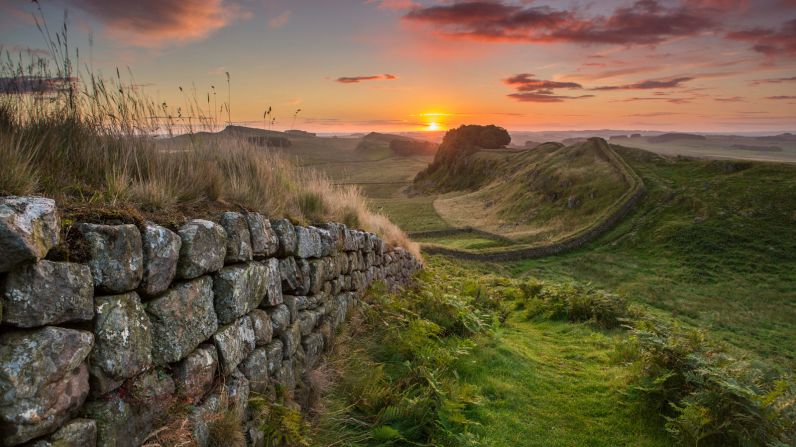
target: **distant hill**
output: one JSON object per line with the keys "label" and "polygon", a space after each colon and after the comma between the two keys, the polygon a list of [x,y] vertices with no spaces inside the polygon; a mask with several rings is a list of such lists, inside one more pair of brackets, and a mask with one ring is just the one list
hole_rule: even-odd
{"label": "distant hill", "polygon": [[430,155],[435,154],[439,145],[435,143],[398,135],[375,132],[371,132],[363,137],[361,141],[357,147],[357,151],[377,151],[387,149],[394,155],[399,156]]}
{"label": "distant hill", "polygon": [[700,141],[708,139],[702,135],[683,133],[666,133],[664,134],[647,138],[647,141],[651,143],[665,143],[673,141],[683,140]]}
{"label": "distant hill", "polygon": [[[446,193],[434,202],[435,211],[454,227],[472,227],[507,236],[519,241],[528,242],[551,240],[589,225],[628,190],[629,186],[620,170],[602,148],[595,138],[584,142],[568,146],[555,142],[544,143],[531,149],[521,150],[471,148],[459,150],[458,156],[448,162],[438,160],[415,178],[413,189],[419,193]],[[453,153],[444,140],[437,157],[445,150]]]}

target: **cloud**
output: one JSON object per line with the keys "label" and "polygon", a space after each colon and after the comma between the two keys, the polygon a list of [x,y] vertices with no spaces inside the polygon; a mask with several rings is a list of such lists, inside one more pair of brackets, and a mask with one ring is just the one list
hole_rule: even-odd
{"label": "cloud", "polygon": [[445,36],[457,38],[468,38],[486,41],[543,42],[567,42],[590,44],[655,45],[673,37],[690,36],[714,28],[714,22],[708,16],[695,13],[685,7],[669,8],[660,5],[657,0],[640,0],[627,7],[618,8],[609,16],[580,17],[576,11],[554,9],[548,6],[523,6],[499,1],[467,1],[413,9],[404,16],[405,20],[428,24],[439,28]]}
{"label": "cloud", "polygon": [[695,98],[681,97],[632,97],[619,100],[619,102],[631,102],[654,101],[663,101],[668,102],[674,104],[683,104],[691,102]]}
{"label": "cloud", "polygon": [[62,78],[35,76],[17,76],[13,77],[0,77],[0,94],[51,94],[66,91],[71,86],[76,89],[77,78]]}
{"label": "cloud", "polygon": [[754,80],[750,82],[751,85],[774,84],[784,83],[791,82],[796,82],[796,76],[791,77],[762,79]]}
{"label": "cloud", "polygon": [[420,5],[411,0],[366,0],[364,4],[378,4],[379,9],[400,10],[404,10],[418,7]]}
{"label": "cloud", "polygon": [[754,51],[770,56],[792,55],[796,54],[796,19],[792,19],[783,23],[779,29],[767,28],[755,28],[744,30],[731,32],[726,35],[727,38],[737,40],[750,42]]}
{"label": "cloud", "polygon": [[541,93],[525,92],[523,93],[515,93],[509,94],[506,96],[521,102],[536,102],[543,103],[562,102],[566,100],[588,98],[594,97],[594,95],[564,96]]}
{"label": "cloud", "polygon": [[780,95],[776,96],[770,96],[765,98],[765,99],[772,100],[796,100],[796,96],[790,95]]}
{"label": "cloud", "polygon": [[592,88],[592,90],[602,91],[619,90],[636,90],[659,89],[676,88],[682,86],[682,84],[693,79],[692,77],[679,77],[675,78],[662,80],[661,79],[655,80],[647,80],[629,84],[614,86],[605,86]]}
{"label": "cloud", "polygon": [[247,18],[251,15],[243,11],[236,5],[222,0],[137,0],[132,7],[129,1],[119,0],[70,0],[74,5],[102,22],[107,33],[113,37],[137,46],[148,47],[157,47],[174,44],[180,44],[203,39],[218,30],[241,18]]}
{"label": "cloud", "polygon": [[334,80],[339,83],[348,84],[358,83],[363,81],[384,80],[396,80],[397,76],[390,74],[384,74],[380,75],[362,76],[340,77]]}
{"label": "cloud", "polygon": [[268,20],[268,27],[273,29],[277,29],[283,27],[288,21],[291,15],[291,10],[287,10],[282,13]]}
{"label": "cloud", "polygon": [[739,96],[734,96],[730,97],[718,97],[712,98],[716,101],[721,102],[744,102],[744,98]]}
{"label": "cloud", "polygon": [[512,87],[518,92],[506,95],[518,101],[525,102],[561,102],[568,99],[575,99],[591,97],[595,95],[565,96],[555,94],[554,89],[583,89],[582,85],[574,82],[566,82],[536,79],[533,74],[527,73],[521,73],[502,80],[503,83]]}

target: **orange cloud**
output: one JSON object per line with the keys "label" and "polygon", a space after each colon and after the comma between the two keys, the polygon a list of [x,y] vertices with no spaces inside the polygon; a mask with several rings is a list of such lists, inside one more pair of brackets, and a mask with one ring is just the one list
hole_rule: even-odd
{"label": "orange cloud", "polygon": [[143,47],[157,47],[174,44],[181,44],[202,39],[238,19],[250,17],[250,13],[242,11],[239,6],[220,0],[137,0],[132,7],[128,1],[118,0],[72,0],[76,6],[102,22],[107,33],[114,38]]}

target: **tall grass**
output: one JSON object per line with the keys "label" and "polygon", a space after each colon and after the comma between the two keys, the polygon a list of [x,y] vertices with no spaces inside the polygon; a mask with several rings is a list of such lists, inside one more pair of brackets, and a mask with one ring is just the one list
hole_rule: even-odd
{"label": "tall grass", "polygon": [[132,209],[147,216],[189,216],[222,209],[244,209],[261,212],[270,217],[288,217],[298,222],[306,223],[335,220],[378,233],[391,243],[417,251],[400,229],[383,216],[371,212],[359,191],[351,186],[336,186],[319,172],[299,167],[287,157],[235,137],[210,137],[196,131],[217,130],[215,105],[209,92],[205,104],[194,89],[187,93],[182,87],[184,103],[176,108],[164,103],[157,103],[136,84],[132,75],[123,76],[117,69],[115,77],[105,78],[80,67],[79,54],[68,47],[68,29],[66,25],[53,37],[40,15],[36,21],[48,44],[50,58],[6,53],[0,66],[0,157],[0,195],[42,195],[54,198],[66,210],[87,206]]}

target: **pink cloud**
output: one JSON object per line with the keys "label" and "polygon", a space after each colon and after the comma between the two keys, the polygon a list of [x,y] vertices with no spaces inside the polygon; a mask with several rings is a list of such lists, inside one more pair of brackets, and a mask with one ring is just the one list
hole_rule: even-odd
{"label": "pink cloud", "polygon": [[102,22],[107,33],[114,38],[143,47],[157,47],[173,44],[180,44],[203,39],[214,32],[228,25],[238,19],[251,17],[249,13],[242,11],[237,5],[221,0],[137,0],[133,6],[129,1],[115,0],[71,0],[74,5]]}
{"label": "pink cloud", "polygon": [[359,83],[364,81],[383,80],[396,80],[397,76],[390,74],[384,74],[380,75],[360,76],[340,77],[334,80],[339,83],[348,84]]}

